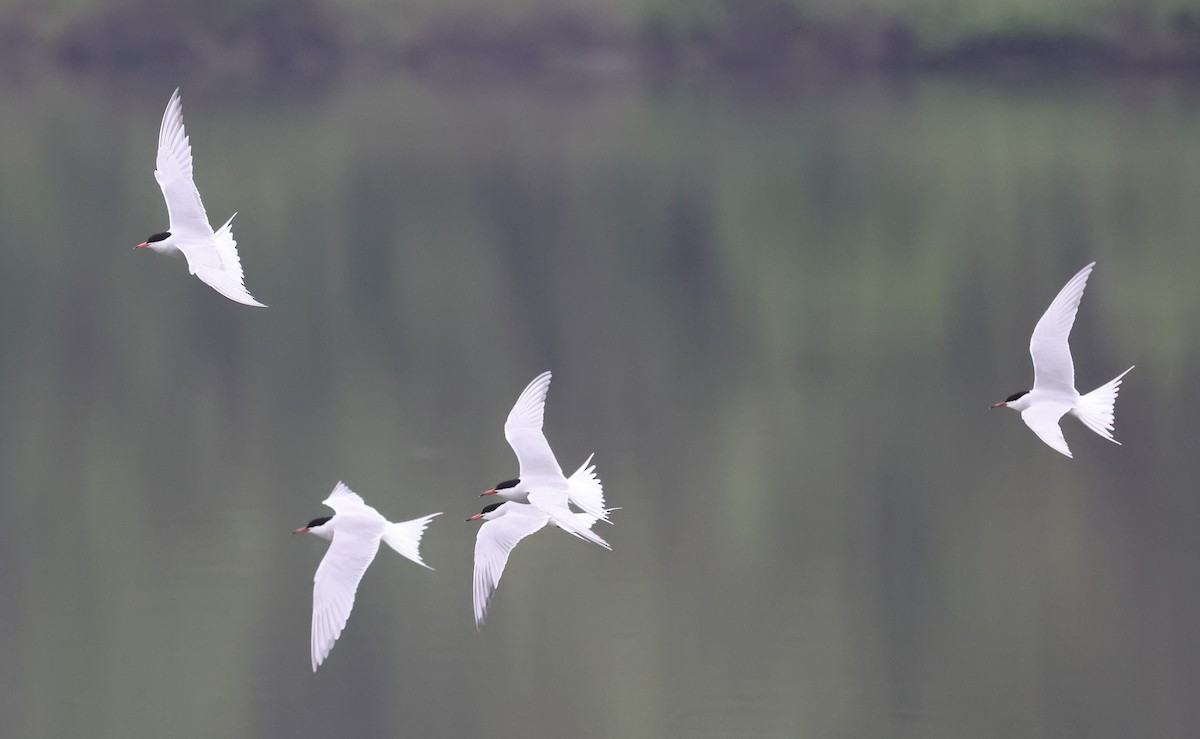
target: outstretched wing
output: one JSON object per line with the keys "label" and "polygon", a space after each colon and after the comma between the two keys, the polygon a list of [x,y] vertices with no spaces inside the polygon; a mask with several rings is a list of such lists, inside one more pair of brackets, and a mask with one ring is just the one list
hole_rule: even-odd
{"label": "outstretched wing", "polygon": [[385,518],[376,509],[365,503],[364,499],[352,490],[343,482],[339,481],[326,499],[321,502],[339,514],[345,514],[372,515],[382,520]]}
{"label": "outstretched wing", "polygon": [[542,431],[545,398],[551,381],[551,372],[547,371],[538,376],[523,390],[505,423],[505,436],[518,458],[521,478],[550,477],[562,478],[562,472]]}
{"label": "outstretched wing", "polygon": [[1022,418],[1028,427],[1034,431],[1040,439],[1052,448],[1070,458],[1072,454],[1063,436],[1059,422],[1060,418],[1071,408],[1068,404],[1050,403],[1042,402],[1028,408],[1021,413]]}
{"label": "outstretched wing", "polygon": [[1096,263],[1092,262],[1086,266],[1063,287],[1036,325],[1030,343],[1030,349],[1035,371],[1034,389],[1064,392],[1071,394],[1075,393],[1074,370],[1068,340],[1088,278]]}
{"label": "outstretched wing", "polygon": [[169,213],[170,231],[175,236],[186,240],[192,237],[211,237],[213,233],[200,197],[193,180],[192,158],[189,140],[184,128],[180,93],[178,87],[172,95],[164,113],[160,127],[155,175],[164,196]]}
{"label": "outstretched wing", "polygon": [[356,592],[363,575],[377,553],[380,539],[378,527],[373,534],[364,528],[342,527],[337,530],[326,554],[319,566],[314,577],[311,646],[312,666],[314,673],[330,652],[345,626],[354,604]]}
{"label": "outstretched wing", "polygon": [[519,541],[547,525],[549,517],[533,506],[512,502],[502,504],[507,508],[505,515],[484,522],[479,528],[474,551],[473,600],[475,621],[478,629],[484,622],[488,607],[503,573],[510,553]]}

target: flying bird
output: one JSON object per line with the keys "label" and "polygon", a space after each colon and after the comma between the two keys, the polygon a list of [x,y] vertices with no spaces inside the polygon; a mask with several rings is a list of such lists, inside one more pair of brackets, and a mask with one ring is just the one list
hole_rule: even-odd
{"label": "flying bird", "polygon": [[[594,454],[589,456],[577,471],[567,478],[568,500],[585,511],[606,512],[605,502],[602,483],[595,473],[595,466],[592,461]],[[509,500],[522,503],[528,503],[528,490],[518,488],[520,479],[511,479],[499,483],[493,488],[481,494],[481,496],[495,496],[503,500]],[[592,512],[591,519],[612,523],[606,516],[601,517]]]}
{"label": "flying bird", "polygon": [[394,523],[390,522],[342,482],[338,482],[333,491],[322,503],[335,511],[334,516],[317,518],[291,533],[311,533],[332,541],[314,576],[311,640],[311,660],[314,673],[327,657],[344,628],[353,606],[359,582],[376,555],[381,540],[403,556],[430,570],[420,556],[419,545],[426,527],[440,512],[409,521]]}
{"label": "flying bird", "polygon": [[[506,420],[504,434],[519,461],[519,477],[499,483],[482,495],[497,495],[502,501],[487,506],[478,514],[466,520],[485,520],[477,533],[474,563],[473,599],[477,629],[482,626],[489,602],[497,586],[511,550],[522,539],[549,524],[610,550],[608,542],[590,530],[597,520],[608,520],[609,509],[604,508],[603,489],[590,456],[570,478],[565,477],[542,431],[545,399],[553,375],[548,371],[537,376],[522,392]],[[572,511],[571,502],[583,511]]]}
{"label": "flying bird", "polygon": [[[474,551],[473,602],[475,621],[478,630],[483,625],[489,605],[504,571],[509,555],[518,542],[549,524],[563,528],[571,533],[576,533],[562,526],[537,505],[508,501],[503,501],[485,506],[480,513],[470,517],[466,521],[484,520],[478,531]],[[576,529],[589,530],[599,518],[584,512],[570,512],[571,522]],[[606,509],[606,514],[617,509]]]}
{"label": "flying bird", "polygon": [[168,230],[154,234],[134,248],[147,248],[164,253],[182,252],[187,261],[189,272],[229,299],[249,306],[266,307],[252,297],[245,287],[243,273],[231,226],[234,215],[214,233],[193,179],[191,147],[183,125],[180,93],[177,88],[169,100],[160,127],[155,176],[165,198],[169,219]]}
{"label": "flying bird", "polygon": [[[507,418],[504,428],[505,437],[519,461],[519,477],[501,482],[481,495],[496,495],[505,500],[529,504],[531,494],[541,495],[542,506],[553,519],[560,507],[553,499],[563,498],[562,509],[567,501],[599,520],[608,521],[602,486],[594,471],[590,456],[571,478],[565,478],[543,432],[544,404],[552,376],[552,372],[546,371],[536,377],[522,392]],[[565,530],[598,543],[599,537],[587,535],[571,529],[573,518],[562,516],[567,525],[560,524]]]}
{"label": "flying bird", "polygon": [[1133,367],[1126,370],[1109,382],[1082,396],[1075,388],[1074,368],[1068,340],[1086,284],[1095,262],[1086,266],[1064,286],[1034,328],[1030,344],[1035,373],[1033,390],[1014,393],[1004,401],[993,404],[992,408],[1010,408],[1021,412],[1022,419],[1047,445],[1068,457],[1073,457],[1059,426],[1060,417],[1070,413],[1100,436],[1119,445],[1112,435],[1114,420],[1114,406],[1122,379]]}

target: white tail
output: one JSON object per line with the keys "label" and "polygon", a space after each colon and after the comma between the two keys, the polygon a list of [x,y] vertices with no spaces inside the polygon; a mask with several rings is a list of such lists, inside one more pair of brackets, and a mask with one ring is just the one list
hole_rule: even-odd
{"label": "white tail", "polygon": [[596,517],[571,511],[564,506],[559,512],[549,512],[549,523],[576,537],[589,541],[611,551],[611,546],[602,538],[589,529],[595,521]]}
{"label": "white tail", "polygon": [[[597,517],[585,512],[575,512],[574,515],[576,521],[583,527],[589,529],[599,520],[604,520],[611,524],[612,522],[607,519],[598,519]],[[621,509],[618,507],[605,509],[605,513],[607,514]]]}
{"label": "white tail", "polygon": [[420,541],[426,528],[434,517],[442,514],[440,512],[409,521],[387,524],[382,535],[382,540],[401,555],[420,565],[432,570],[433,568],[424,563],[419,552]]}
{"label": "white tail", "polygon": [[568,478],[568,494],[569,500],[593,518],[592,524],[597,520],[602,520],[611,524],[608,519],[602,484],[595,474],[595,465],[590,464],[594,455],[589,455],[581,467]]}
{"label": "white tail", "polygon": [[1113,438],[1112,433],[1114,422],[1114,406],[1122,379],[1134,367],[1131,367],[1107,383],[1080,397],[1075,407],[1070,412],[1089,428],[1099,435],[1115,443],[1121,444]]}
{"label": "white tail", "polygon": [[230,215],[228,221],[211,236],[217,248],[217,253],[221,258],[221,269],[234,276],[238,282],[244,282],[241,272],[241,260],[238,256],[238,244],[233,237],[233,221],[239,214]]}
{"label": "white tail", "polygon": [[227,298],[249,306],[267,307],[253,298],[244,286],[244,277],[232,232],[232,221],[236,213],[223,226],[214,233],[214,251],[207,254],[201,251],[197,259],[204,259],[195,263],[189,258],[189,269],[194,274]]}

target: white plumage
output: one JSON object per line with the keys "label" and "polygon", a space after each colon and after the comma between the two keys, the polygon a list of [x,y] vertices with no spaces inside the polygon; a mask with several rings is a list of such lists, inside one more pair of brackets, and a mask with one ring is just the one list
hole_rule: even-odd
{"label": "white plumage", "polygon": [[568,501],[598,519],[607,521],[602,484],[596,474],[591,455],[570,478],[565,478],[543,432],[545,400],[553,374],[547,370],[536,377],[522,392],[506,420],[504,434],[519,461],[519,477],[513,486],[491,490],[484,494],[495,494],[504,499],[523,503],[532,501],[534,495],[544,510],[566,530],[603,546],[607,546],[600,537],[585,529],[578,529],[569,514]]}
{"label": "white plumage", "polygon": [[155,176],[163,193],[169,216],[169,230],[153,236],[138,246],[166,253],[183,252],[191,273],[229,299],[249,306],[266,307],[251,296],[244,284],[243,272],[232,231],[233,215],[217,232],[213,231],[193,178],[191,147],[184,128],[180,92],[176,89],[167,105],[160,127]]}
{"label": "white plumage", "polygon": [[[504,434],[519,461],[519,478],[503,482],[483,495],[496,495],[504,501],[489,506],[468,520],[484,519],[477,535],[474,555],[473,602],[476,625],[481,626],[510,554],[519,541],[549,524],[608,549],[608,543],[590,529],[599,520],[608,521],[609,509],[605,508],[603,488],[589,457],[570,478],[565,478],[542,430],[545,400],[551,380],[551,373],[547,371],[537,376],[522,392],[506,420]],[[573,502],[582,512],[570,510]]]}
{"label": "white plumage", "polygon": [[1099,435],[1119,445],[1112,435],[1115,402],[1122,379],[1132,366],[1104,385],[1085,395],[1080,395],[1075,388],[1074,368],[1068,340],[1087,281],[1094,266],[1093,261],[1077,273],[1060,291],[1036,325],[1030,341],[1030,353],[1034,364],[1035,378],[1032,390],[1014,395],[992,407],[1007,407],[1021,412],[1023,420],[1048,446],[1070,458],[1072,454],[1063,436],[1059,421],[1063,415],[1070,413]]}
{"label": "white plumage", "polygon": [[440,512],[409,521],[396,523],[391,522],[340,481],[323,503],[334,510],[335,515],[327,519],[318,519],[292,533],[312,533],[332,541],[314,576],[311,642],[311,659],[314,672],[329,654],[345,626],[353,607],[358,586],[365,572],[375,557],[381,540],[402,555],[422,566],[431,569],[420,557],[419,545],[426,527]]}

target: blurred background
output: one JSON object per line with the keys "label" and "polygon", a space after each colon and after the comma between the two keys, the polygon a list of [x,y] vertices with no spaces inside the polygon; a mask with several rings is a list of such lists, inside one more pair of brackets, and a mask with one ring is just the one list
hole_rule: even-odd
{"label": "blurred background", "polygon": [[[1200,208],[1199,2],[829,2],[366,2],[93,3],[0,1],[0,548],[0,715],[11,737],[509,736],[514,737],[1191,737],[1200,735],[1200,505],[1196,482]],[[481,633],[472,625],[470,585],[478,494],[517,470],[501,426],[522,387],[543,369],[553,369],[545,432],[568,471],[593,452],[614,514],[610,552],[547,530],[516,548]],[[327,543],[287,533],[328,511],[319,502],[342,479],[393,521],[440,511],[422,546],[430,573],[383,549],[366,575],[346,631],[317,675],[308,664],[312,576]],[[1059,288],[1090,260],[1097,261],[1072,337],[1079,388],[1089,391],[1135,363],[1117,403],[1116,447],[1065,418],[1073,461],[1044,446],[1014,413],[987,406],[1031,385],[1028,335]],[[184,261],[131,249],[167,223],[153,171],[158,124],[173,87],[181,86],[197,184],[215,226],[232,214],[249,290],[271,308],[237,306],[188,275]]]}

